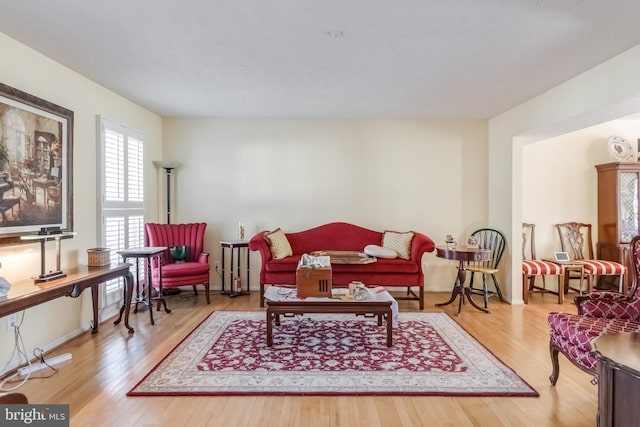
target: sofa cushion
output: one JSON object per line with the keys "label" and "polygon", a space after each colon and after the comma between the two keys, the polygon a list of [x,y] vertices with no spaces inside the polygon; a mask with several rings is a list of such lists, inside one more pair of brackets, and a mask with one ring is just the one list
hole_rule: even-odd
{"label": "sofa cushion", "polygon": [[376,273],[386,273],[409,274],[413,274],[418,273],[419,265],[410,261],[397,258],[392,259],[378,258],[375,263],[365,264],[332,264],[332,269],[334,274],[345,273],[357,273],[361,272]]}
{"label": "sofa cushion", "polygon": [[411,258],[411,254],[410,252],[412,240],[414,236],[414,232],[400,232],[386,230],[383,234],[382,246],[389,249],[393,250],[398,253],[399,257],[407,260]]}
{"label": "sofa cushion", "polygon": [[164,279],[175,277],[181,277],[185,276],[194,275],[204,274],[209,272],[210,267],[208,263],[190,262],[186,262],[182,263],[170,263],[162,265],[162,275]]}
{"label": "sofa cushion", "polygon": [[[371,273],[388,273],[415,274],[419,272],[419,264],[398,258],[390,259],[378,258],[375,263],[363,264],[332,264],[332,268],[333,274],[340,273],[358,273],[362,272]],[[274,259],[266,263],[265,268],[268,272],[294,272],[297,268],[301,255],[295,255],[276,260]]]}
{"label": "sofa cushion", "polygon": [[289,256],[293,255],[292,249],[286,236],[283,231],[279,227],[277,229],[269,233],[265,233],[265,238],[269,243],[272,256],[275,259],[282,259]]}
{"label": "sofa cushion", "polygon": [[386,258],[390,259],[397,258],[398,254],[395,250],[387,248],[377,245],[367,245],[364,249],[364,253],[370,256],[378,258]]}

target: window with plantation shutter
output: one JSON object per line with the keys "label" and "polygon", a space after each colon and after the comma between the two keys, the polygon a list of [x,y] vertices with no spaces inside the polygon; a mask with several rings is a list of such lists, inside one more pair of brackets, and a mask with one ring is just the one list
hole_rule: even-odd
{"label": "window with plantation shutter", "polygon": [[[99,163],[100,177],[98,184],[100,197],[98,210],[100,217],[100,246],[110,248],[111,263],[122,262],[116,251],[130,248],[144,246],[144,224],[145,220],[144,201],[144,139],[142,135],[121,124],[116,123],[99,116],[100,137],[101,135]],[[116,279],[108,282],[103,288],[101,306],[108,311],[117,310],[122,298],[123,279]]]}

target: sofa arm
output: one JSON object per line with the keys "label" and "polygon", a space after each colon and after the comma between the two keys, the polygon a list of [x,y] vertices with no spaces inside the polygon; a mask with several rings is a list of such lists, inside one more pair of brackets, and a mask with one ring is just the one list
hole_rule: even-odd
{"label": "sofa arm", "polygon": [[423,234],[418,232],[414,232],[414,237],[412,241],[411,252],[411,260],[416,263],[420,264],[424,253],[431,252],[435,251],[435,244],[432,239],[427,236]]}
{"label": "sofa arm", "polygon": [[578,309],[578,314],[589,317],[613,319],[640,319],[640,300],[631,298],[623,294],[615,292],[594,292],[588,295],[579,296],[574,299],[576,305]]}
{"label": "sofa arm", "polygon": [[268,231],[261,231],[252,237],[249,242],[249,249],[252,251],[257,251],[260,253],[262,266],[264,266],[267,262],[271,260],[272,256],[270,248],[268,243],[264,236]]}
{"label": "sofa arm", "polygon": [[201,253],[199,256],[198,261],[199,263],[204,264],[208,264],[209,262],[209,253]]}

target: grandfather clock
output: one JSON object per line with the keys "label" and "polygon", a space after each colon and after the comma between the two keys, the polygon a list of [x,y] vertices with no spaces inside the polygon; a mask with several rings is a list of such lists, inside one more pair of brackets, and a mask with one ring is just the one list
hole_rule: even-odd
{"label": "grandfather clock", "polygon": [[[598,231],[597,258],[624,263],[628,269],[626,288],[628,290],[631,283],[631,275],[633,271],[629,254],[629,242],[639,233],[640,225],[639,203],[640,199],[640,163],[634,162],[613,162],[596,166],[598,177]],[[602,277],[599,286],[607,288],[611,285],[602,282],[612,277]]]}

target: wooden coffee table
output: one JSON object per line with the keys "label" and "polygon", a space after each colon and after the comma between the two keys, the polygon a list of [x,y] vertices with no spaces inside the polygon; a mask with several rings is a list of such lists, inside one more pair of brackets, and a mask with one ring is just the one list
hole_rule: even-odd
{"label": "wooden coffee table", "polygon": [[391,301],[348,301],[328,299],[299,299],[283,301],[277,301],[271,300],[265,297],[266,307],[266,317],[267,323],[266,330],[267,346],[273,346],[273,323],[280,325],[280,315],[289,317],[298,314],[312,314],[316,313],[329,314],[350,314],[368,316],[377,316],[378,326],[382,326],[382,319],[386,320],[387,333],[386,346],[392,347],[392,333],[393,329],[392,316]]}

